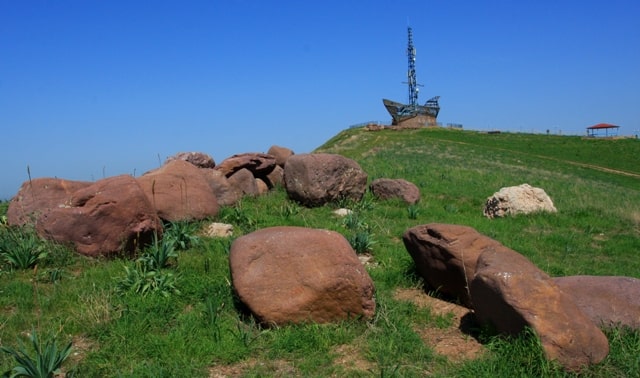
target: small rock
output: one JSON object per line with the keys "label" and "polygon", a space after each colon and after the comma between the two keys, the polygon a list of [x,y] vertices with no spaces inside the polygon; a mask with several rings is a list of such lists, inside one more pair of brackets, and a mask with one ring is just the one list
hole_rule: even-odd
{"label": "small rock", "polygon": [[203,231],[203,235],[207,237],[229,237],[233,235],[233,225],[230,224],[213,222],[206,226]]}

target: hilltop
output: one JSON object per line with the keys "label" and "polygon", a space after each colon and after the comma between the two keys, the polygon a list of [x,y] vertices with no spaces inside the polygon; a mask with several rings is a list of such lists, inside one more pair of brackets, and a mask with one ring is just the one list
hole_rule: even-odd
{"label": "hilltop", "polygon": [[[3,345],[11,343],[33,328],[58,336],[59,340],[72,340],[76,352],[67,367],[76,366],[81,376],[374,376],[565,376],[564,372],[545,360],[534,337],[506,340],[492,335],[490,330],[476,329],[461,331],[462,320],[453,303],[439,301],[437,290],[424,287],[401,240],[403,232],[416,225],[436,222],[470,226],[525,256],[551,276],[583,275],[619,275],[640,278],[640,141],[632,139],[585,139],[578,137],[506,133],[494,134],[438,128],[368,131],[364,129],[345,129],[319,147],[314,152],[338,153],[357,161],[372,179],[379,178],[403,178],[416,184],[421,190],[421,202],[410,208],[399,200],[380,201],[367,194],[362,201],[307,208],[289,200],[281,187],[263,196],[243,199],[236,207],[222,207],[217,220],[234,224],[236,237],[269,226],[286,225],[328,229],[352,236],[347,221],[331,214],[336,207],[351,207],[357,215],[349,220],[365,226],[373,243],[366,267],[376,286],[377,311],[372,322],[352,321],[329,325],[304,325],[263,329],[237,311],[229,282],[228,253],[232,239],[196,237],[201,223],[171,226],[194,238],[181,239],[186,244],[171,267],[179,295],[118,295],[115,288],[130,278],[122,268],[133,264],[125,259],[97,260],[80,257],[59,246],[48,246],[50,253],[34,270],[2,270],[0,311],[5,319],[0,334]],[[481,214],[485,200],[500,188],[524,183],[545,189],[559,212],[489,220]],[[640,352],[640,332],[616,329],[607,332],[612,352],[603,363],[584,372],[585,376],[639,376],[637,357]],[[7,370],[13,362],[6,354],[0,355],[0,370]],[[457,342],[448,352],[438,340]]]}

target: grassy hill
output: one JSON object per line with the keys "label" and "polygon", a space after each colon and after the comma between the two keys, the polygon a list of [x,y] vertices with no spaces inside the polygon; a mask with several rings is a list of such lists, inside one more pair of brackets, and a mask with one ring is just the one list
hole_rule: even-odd
{"label": "grassy hill", "polygon": [[[59,342],[72,341],[74,350],[64,366],[82,377],[348,376],[353,377],[422,376],[566,376],[559,368],[545,361],[534,337],[506,340],[477,327],[462,334],[458,315],[444,303],[426,295],[400,238],[408,227],[433,222],[469,225],[519,252],[552,276],[586,274],[640,276],[640,141],[632,139],[605,140],[529,134],[489,134],[439,128],[396,131],[345,130],[318,148],[317,152],[338,153],[358,161],[372,179],[382,177],[407,179],[419,186],[423,198],[412,209],[398,201],[377,201],[367,194],[363,201],[309,209],[289,201],[282,187],[260,198],[246,198],[235,208],[223,208],[218,219],[235,225],[237,236],[268,226],[287,225],[332,229],[352,238],[355,228],[330,213],[339,205],[355,209],[358,223],[367,227],[372,259],[366,266],[376,285],[377,314],[370,322],[355,320],[333,325],[310,325],[263,329],[236,311],[229,282],[228,259],[229,240],[192,237],[200,224],[174,224],[172,232],[183,241],[177,258],[167,268],[178,291],[166,290],[167,297],[154,292],[144,296],[134,293],[119,294],[117,288],[132,279],[123,267],[132,268],[133,262],[121,260],[106,261],[81,258],[61,246],[39,243],[50,253],[39,261],[37,269],[17,270],[3,264],[0,275],[0,345],[14,347],[34,328],[44,339],[57,335]],[[490,220],[481,215],[485,199],[501,188],[524,183],[543,188],[552,199],[559,213]],[[607,331],[612,350],[605,362],[588,370],[583,376],[640,376],[640,332],[617,329]],[[0,373],[16,365],[9,354],[0,354]],[[9,233],[8,228],[0,224],[0,235]]]}

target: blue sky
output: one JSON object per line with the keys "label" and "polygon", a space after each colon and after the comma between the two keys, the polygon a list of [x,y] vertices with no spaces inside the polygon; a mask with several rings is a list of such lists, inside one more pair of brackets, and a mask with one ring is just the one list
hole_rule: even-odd
{"label": "blue sky", "polygon": [[446,1],[268,1],[252,0],[196,1],[0,0],[0,126],[2,131],[0,199],[10,199],[28,177],[53,177],[89,181],[124,173],[139,175],[158,166],[167,157],[182,151],[208,152],[218,162],[238,152],[265,152],[273,144],[289,147],[298,153],[309,152],[346,127],[366,121],[391,122],[380,99],[407,101],[406,74],[406,26],[413,27],[418,82],[422,84],[420,102],[440,94],[440,122],[463,124],[466,129],[584,134],[586,126],[604,122],[620,125],[620,135],[634,135],[640,128],[640,2],[636,0]]}

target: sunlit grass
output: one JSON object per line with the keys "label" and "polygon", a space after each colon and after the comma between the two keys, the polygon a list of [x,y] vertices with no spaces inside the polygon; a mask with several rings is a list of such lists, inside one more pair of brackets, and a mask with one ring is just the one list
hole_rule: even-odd
{"label": "sunlit grass", "polygon": [[[531,334],[515,339],[499,339],[488,333],[480,335],[489,352],[476,360],[454,363],[439,355],[420,336],[416,329],[456,327],[451,317],[434,315],[431,311],[394,298],[395,289],[423,287],[402,241],[402,233],[415,225],[435,222],[467,225],[528,257],[540,268],[553,276],[582,274],[640,276],[640,178],[591,168],[578,163],[634,172],[640,170],[640,141],[584,140],[580,138],[505,133],[497,135],[439,129],[369,132],[352,128],[337,135],[318,150],[353,157],[367,172],[370,180],[383,177],[408,179],[421,189],[421,202],[409,208],[400,200],[377,201],[368,193],[363,201],[338,203],[311,209],[290,201],[281,187],[261,197],[246,197],[236,207],[223,207],[215,220],[233,224],[233,238],[194,237],[201,224],[172,224],[175,251],[157,250],[171,262],[164,269],[177,276],[179,292],[120,295],[115,291],[127,261],[82,258],[63,247],[46,244],[48,253],[26,270],[12,268],[7,262],[0,266],[0,344],[22,338],[30,330],[59,334],[61,339],[86,340],[66,364],[77,369],[79,376],[166,377],[180,376],[207,377],[218,371],[230,371],[242,376],[485,376],[563,376],[567,375],[541,356],[540,348]],[[339,324],[286,326],[262,329],[239,309],[230,282],[228,252],[233,239],[258,229],[281,225],[328,229],[354,239],[358,232],[366,231],[374,243],[365,248],[373,260],[366,267],[375,283],[377,310],[373,320],[352,319]],[[485,199],[503,187],[524,183],[543,188],[551,197],[559,212],[490,220],[481,215]],[[635,376],[639,375],[640,332],[618,329],[607,331],[612,351],[604,362],[583,372],[584,376]],[[353,215],[343,219],[332,214],[338,206],[353,209]],[[0,355],[0,372],[13,366],[9,355]],[[6,213],[6,203],[1,203],[0,218]],[[7,232],[6,223],[0,223],[0,232]]]}

